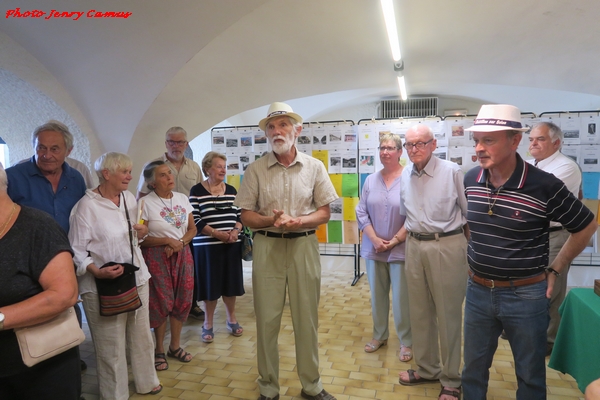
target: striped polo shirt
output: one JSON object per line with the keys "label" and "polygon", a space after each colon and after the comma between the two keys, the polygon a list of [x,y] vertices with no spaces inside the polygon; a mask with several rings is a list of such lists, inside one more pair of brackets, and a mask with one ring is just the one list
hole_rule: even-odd
{"label": "striped polo shirt", "polygon": [[582,204],[566,187],[563,182],[554,176],[524,162],[520,155],[516,153],[517,161],[516,168],[509,180],[499,188],[494,188],[488,181],[488,171],[479,167],[473,168],[465,174],[464,182],[468,205],[467,218],[471,235],[468,248],[468,260],[470,268],[477,274],[487,279],[506,280],[523,278],[539,274],[548,266],[549,236],[548,230],[550,221],[560,222],[569,232],[574,233],[583,230],[594,218],[593,213]]}

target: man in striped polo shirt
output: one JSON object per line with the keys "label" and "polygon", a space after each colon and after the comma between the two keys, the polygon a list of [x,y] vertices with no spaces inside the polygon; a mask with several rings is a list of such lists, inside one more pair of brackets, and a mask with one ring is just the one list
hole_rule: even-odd
{"label": "man in striped polo shirt", "polygon": [[[462,377],[464,398],[469,400],[486,399],[489,371],[501,331],[505,330],[513,352],[518,385],[517,400],[546,399],[546,378],[545,371],[546,333],[549,321],[549,302],[556,279],[564,269],[583,249],[597,228],[593,215],[569,190],[560,179],[528,164],[516,152],[523,133],[519,108],[508,105],[483,105],[471,129],[480,166],[467,172],[464,179],[468,205],[467,218],[471,233],[468,250],[469,273],[470,277],[467,287],[464,321],[464,367]],[[548,262],[549,224],[551,220],[562,224],[571,236],[549,267]]]}

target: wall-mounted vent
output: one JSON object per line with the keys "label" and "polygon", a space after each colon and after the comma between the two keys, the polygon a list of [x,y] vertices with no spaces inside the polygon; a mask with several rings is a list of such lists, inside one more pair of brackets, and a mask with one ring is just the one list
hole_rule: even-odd
{"label": "wall-mounted vent", "polygon": [[423,97],[421,98],[410,98],[405,102],[401,100],[385,100],[381,102],[379,118],[388,119],[392,119],[404,117],[424,117],[436,115],[438,114],[438,97]]}

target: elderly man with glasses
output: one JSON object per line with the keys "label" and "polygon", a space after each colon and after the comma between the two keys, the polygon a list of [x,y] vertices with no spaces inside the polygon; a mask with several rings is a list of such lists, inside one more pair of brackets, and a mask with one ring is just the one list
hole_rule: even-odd
{"label": "elderly man with glasses", "polygon": [[[166,133],[166,138],[165,143],[167,152],[155,159],[150,161],[163,161],[168,165],[172,172],[175,179],[175,186],[174,191],[182,193],[189,196],[191,188],[203,180],[200,166],[194,161],[185,157],[184,154],[188,143],[187,138],[187,133],[182,127],[172,127]],[[137,198],[140,199],[146,195],[151,191],[147,188],[142,172],[137,188]]]}
{"label": "elderly man with glasses", "polygon": [[457,164],[432,156],[437,144],[430,127],[420,124],[412,127],[406,133],[404,146],[413,165],[404,169],[402,178],[400,214],[406,216],[405,227],[408,232],[406,243],[406,277],[408,286],[410,319],[413,336],[413,356],[418,369],[401,372],[399,383],[408,386],[440,382],[442,389],[439,395],[439,400],[460,399],[460,378],[462,305],[465,296],[467,277],[467,261],[466,257],[468,229],[466,224],[467,202],[464,194],[463,173]]}

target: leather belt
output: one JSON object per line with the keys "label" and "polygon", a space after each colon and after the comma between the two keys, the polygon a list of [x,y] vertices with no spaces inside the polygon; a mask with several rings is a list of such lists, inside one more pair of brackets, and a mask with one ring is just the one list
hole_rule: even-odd
{"label": "leather belt", "polygon": [[560,231],[564,229],[566,229],[562,226],[557,226],[549,228],[549,232],[555,232]]}
{"label": "leather belt", "polygon": [[435,233],[426,233],[408,232],[409,235],[414,238],[421,241],[426,241],[437,240],[442,237],[451,236],[464,233],[462,228],[458,228],[458,229],[447,232]]}
{"label": "leather belt", "polygon": [[261,230],[259,230],[254,232],[269,237],[277,238],[292,239],[293,239],[301,237],[305,237],[310,235],[315,234],[315,230],[313,230],[302,232],[298,232],[280,233]]}
{"label": "leather belt", "polygon": [[477,275],[471,270],[469,269],[468,273],[471,279],[475,282],[481,285],[489,288],[502,287],[516,287],[521,286],[528,285],[540,282],[546,279],[546,273],[541,273],[537,275],[525,278],[520,279],[508,280],[496,280],[486,279]]}

